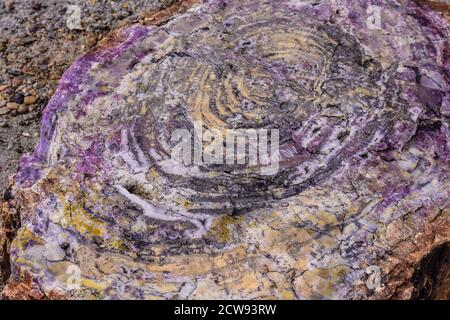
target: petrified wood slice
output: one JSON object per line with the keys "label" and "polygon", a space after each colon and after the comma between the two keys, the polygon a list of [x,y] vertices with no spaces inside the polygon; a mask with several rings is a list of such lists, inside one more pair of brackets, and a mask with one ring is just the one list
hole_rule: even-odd
{"label": "petrified wood slice", "polygon": [[[449,241],[448,197],[449,183],[449,118],[450,114],[448,29],[445,20],[410,1],[383,2],[373,11],[366,1],[295,1],[213,0],[200,3],[188,1],[147,17],[144,23],[113,32],[98,48],[74,63],[62,78],[59,87],[45,111],[40,141],[33,155],[24,158],[11,190],[12,199],[3,205],[4,218],[20,214],[21,228],[2,239],[11,264],[11,278],[2,295],[8,298],[278,298],[409,298],[413,291],[412,275],[420,260],[435,247]],[[279,171],[271,175],[263,175],[254,167],[235,164],[184,164],[170,157],[176,145],[172,138],[177,129],[192,129],[197,122],[222,134],[231,129],[280,129]]]}

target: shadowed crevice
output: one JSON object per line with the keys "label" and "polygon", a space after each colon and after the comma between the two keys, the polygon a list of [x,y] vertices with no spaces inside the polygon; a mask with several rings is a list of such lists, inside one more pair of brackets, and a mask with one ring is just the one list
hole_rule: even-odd
{"label": "shadowed crevice", "polygon": [[414,272],[413,279],[414,290],[412,295],[412,299],[417,300],[446,300],[450,299],[450,242],[446,242],[436,247],[426,256],[422,260]]}

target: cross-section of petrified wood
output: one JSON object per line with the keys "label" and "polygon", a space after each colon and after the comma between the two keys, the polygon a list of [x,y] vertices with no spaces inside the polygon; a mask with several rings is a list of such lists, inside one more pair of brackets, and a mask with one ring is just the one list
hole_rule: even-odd
{"label": "cross-section of petrified wood", "polygon": [[[375,7],[368,1],[298,1],[213,0],[202,2],[188,1],[147,17],[142,24],[119,30],[69,68],[45,111],[40,141],[33,155],[24,158],[10,191],[11,198],[3,204],[3,217],[10,222],[20,214],[21,227],[3,236],[4,255],[9,256],[11,276],[2,296],[9,298],[261,298],[289,299],[342,298],[411,298],[414,271],[433,248],[449,241],[449,118],[450,114],[448,25],[444,18],[411,1],[380,1]],[[196,122],[222,133],[232,129],[280,129],[279,171],[272,175],[261,175],[255,168],[239,165],[182,164],[170,158],[175,144],[171,138],[176,129],[191,129]]]}

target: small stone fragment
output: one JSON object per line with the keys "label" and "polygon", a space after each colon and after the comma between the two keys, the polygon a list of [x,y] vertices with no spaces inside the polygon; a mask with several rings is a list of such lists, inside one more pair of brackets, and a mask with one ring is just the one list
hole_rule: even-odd
{"label": "small stone fragment", "polygon": [[6,50],[7,46],[7,42],[2,40],[0,40],[0,52],[4,52]]}
{"label": "small stone fragment", "polygon": [[36,24],[32,24],[28,29],[29,32],[31,33],[35,33],[40,29],[42,28],[42,25],[35,23]]}
{"label": "small stone fragment", "polygon": [[5,6],[8,11],[11,11],[15,9],[14,7],[15,5],[15,0],[5,0],[4,3]]}
{"label": "small stone fragment", "polygon": [[22,104],[22,106],[21,104],[17,110],[19,114],[29,113],[27,112],[29,112],[29,108],[28,105],[24,104]]}
{"label": "small stone fragment", "polygon": [[37,99],[37,97],[35,96],[26,96],[24,99],[24,103],[27,105],[31,105],[35,103],[36,103]]}
{"label": "small stone fragment", "polygon": [[32,8],[33,10],[37,11],[41,10],[42,6],[41,3],[35,1],[34,3],[33,1]]}
{"label": "small stone fragment", "polygon": [[0,115],[8,114],[8,113],[12,110],[7,107],[1,107],[0,110]]}
{"label": "small stone fragment", "polygon": [[36,38],[34,37],[29,36],[25,37],[21,39],[20,40],[20,44],[23,45],[29,45],[36,41]]}
{"label": "small stone fragment", "polygon": [[[23,80],[19,78],[14,78],[11,83],[11,87],[15,89],[16,88],[20,86],[23,82]],[[17,73],[15,74],[20,73],[13,70],[9,70],[11,74],[11,72],[13,73]]]}
{"label": "small stone fragment", "polygon": [[24,101],[24,95],[21,93],[19,93],[14,95],[10,98],[10,102],[19,103],[17,104],[22,104]]}
{"label": "small stone fragment", "polygon": [[6,106],[8,109],[13,110],[17,110],[19,107],[21,105],[15,102],[8,102]]}

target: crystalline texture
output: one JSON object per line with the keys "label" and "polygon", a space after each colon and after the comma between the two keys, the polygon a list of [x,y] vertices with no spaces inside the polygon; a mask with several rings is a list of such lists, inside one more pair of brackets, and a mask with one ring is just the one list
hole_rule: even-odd
{"label": "crystalline texture", "polygon": [[[4,227],[3,238],[4,256],[10,260],[11,276],[2,296],[9,298],[266,298],[283,299],[308,298],[409,298],[413,289],[412,275],[416,264],[436,245],[449,241],[448,197],[449,183],[449,62],[448,31],[445,20],[410,1],[384,2],[374,8],[366,1],[287,1],[213,0],[200,3],[185,2],[148,18],[147,25],[134,25],[117,31],[93,51],[76,61],[66,72],[44,113],[40,141],[33,155],[25,157],[10,189],[12,198],[3,204]],[[280,169],[276,175],[266,176],[244,165],[174,164],[171,154],[175,145],[171,138],[176,129],[190,129],[200,120],[205,128],[225,132],[230,129],[257,128],[280,129]],[[13,221],[20,215],[21,225],[15,234]]]}

